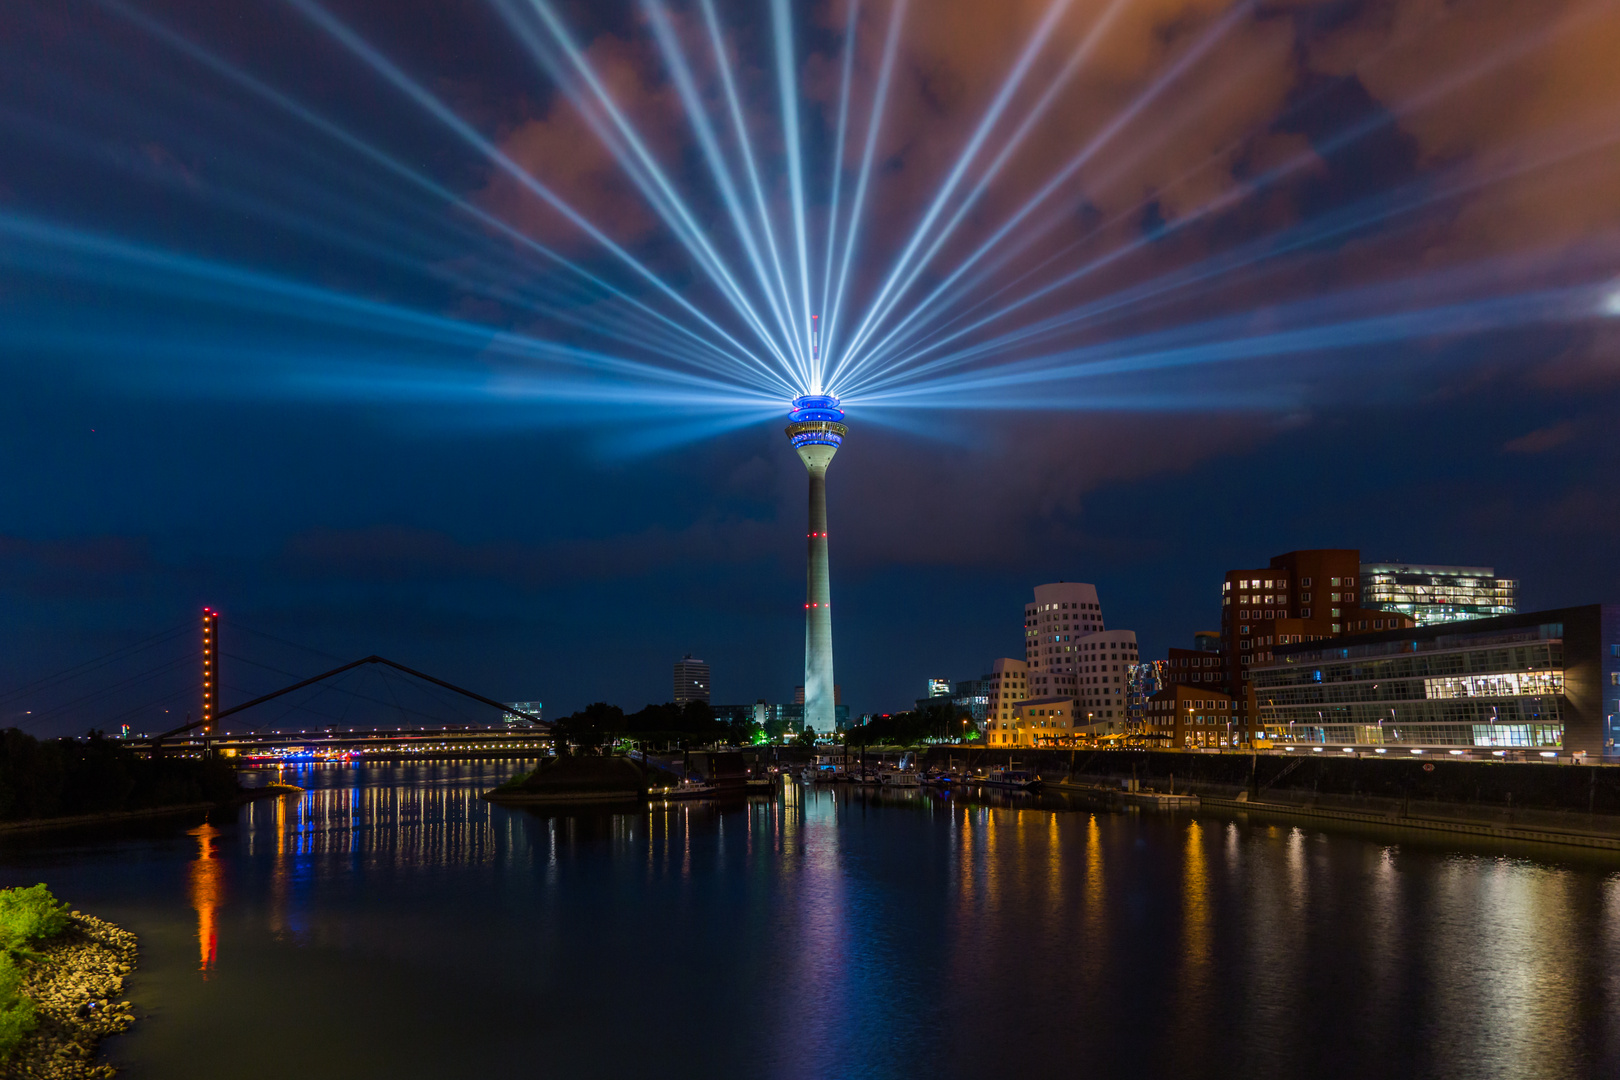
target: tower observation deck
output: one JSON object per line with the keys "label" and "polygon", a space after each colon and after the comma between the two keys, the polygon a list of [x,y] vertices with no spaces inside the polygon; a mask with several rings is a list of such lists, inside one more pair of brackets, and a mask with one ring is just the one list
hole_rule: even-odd
{"label": "tower observation deck", "polygon": [[830,586],[826,500],[826,471],[847,432],[838,398],[830,395],[807,395],[794,399],[786,434],[809,472],[809,518],[807,566],[804,723],[821,733],[836,728],[835,695],[830,605]]}

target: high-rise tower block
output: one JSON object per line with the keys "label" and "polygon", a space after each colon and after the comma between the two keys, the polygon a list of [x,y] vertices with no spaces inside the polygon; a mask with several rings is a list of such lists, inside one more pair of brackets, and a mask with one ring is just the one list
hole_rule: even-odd
{"label": "high-rise tower block", "polygon": [[786,433],[809,473],[809,518],[807,572],[804,724],[824,733],[836,729],[836,708],[832,640],[826,499],[826,471],[847,432],[838,398],[830,395],[807,395],[795,399]]}

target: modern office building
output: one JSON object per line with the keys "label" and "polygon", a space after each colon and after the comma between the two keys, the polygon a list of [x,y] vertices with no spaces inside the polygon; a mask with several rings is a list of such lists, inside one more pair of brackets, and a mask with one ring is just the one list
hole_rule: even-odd
{"label": "modern office building", "polygon": [[1233,700],[1238,718],[1239,743],[1247,743],[1257,731],[1255,700],[1250,688],[1252,666],[1268,662],[1278,646],[1416,625],[1412,616],[1362,607],[1360,585],[1360,552],[1355,549],[1320,549],[1296,551],[1273,557],[1266,568],[1228,571],[1221,589],[1221,650],[1227,675],[1225,690]]}
{"label": "modern office building", "polygon": [[1132,731],[1145,745],[1187,749],[1226,748],[1237,745],[1236,710],[1231,696],[1214,688],[1174,683],[1146,700],[1142,723]]}
{"label": "modern office building", "polygon": [[994,676],[993,672],[979,679],[959,680],[953,684],[950,695],[952,704],[958,709],[966,711],[977,727],[982,728],[988,717],[990,696]]}
{"label": "modern office building", "polygon": [[698,701],[707,704],[711,699],[710,668],[708,664],[688,654],[675,663],[673,671],[673,701],[677,704],[684,704],[691,701]]}
{"label": "modern office building", "polygon": [[[804,719],[804,702],[788,703],[769,703],[760,698],[751,705],[718,705],[713,707],[716,718],[723,722],[755,722],[768,731],[775,727],[797,730],[802,726]],[[849,717],[847,706],[837,705],[834,710],[836,730],[847,729]]]}
{"label": "modern office building", "polygon": [[[538,720],[543,717],[543,703],[539,701],[520,701],[505,703],[507,707],[528,715]],[[533,722],[525,720],[510,713],[505,713],[502,717],[504,725],[509,728],[530,728],[534,726]]]}
{"label": "modern office building", "polygon": [[1082,717],[1094,721],[1126,719],[1126,680],[1130,666],[1139,660],[1134,631],[1106,629],[1095,587],[1090,584],[1062,582],[1037,586],[1023,616],[1030,698],[1073,694],[1081,703]]}
{"label": "modern office building", "polygon": [[717,720],[723,723],[759,723],[763,725],[768,705],[761,699],[753,704],[725,705],[713,705],[712,709]]}
{"label": "modern office building", "polygon": [[1391,562],[1362,564],[1360,568],[1362,607],[1409,615],[1419,627],[1516,613],[1517,580],[1497,577],[1493,567],[1451,566]]}
{"label": "modern office building", "polygon": [[1346,639],[1278,644],[1267,660],[1252,667],[1252,687],[1267,745],[1409,753],[1441,752],[1479,756],[1582,757],[1620,759],[1615,742],[1620,731],[1620,605],[1589,605],[1362,634]]}
{"label": "modern office building", "polygon": [[929,695],[915,700],[915,707],[920,711],[945,705],[967,713],[977,728],[981,728],[988,715],[989,696],[993,675],[988,674],[979,679],[959,680],[954,683],[948,680],[932,678],[928,680]]}

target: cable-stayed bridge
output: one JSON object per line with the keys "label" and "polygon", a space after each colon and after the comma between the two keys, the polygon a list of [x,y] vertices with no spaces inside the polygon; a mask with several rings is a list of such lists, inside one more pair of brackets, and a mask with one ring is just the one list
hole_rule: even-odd
{"label": "cable-stayed bridge", "polygon": [[[455,756],[508,756],[542,751],[551,744],[552,726],[525,702],[514,706],[374,653],[257,693],[248,693],[232,669],[256,669],[254,681],[262,687],[266,675],[293,677],[285,668],[221,649],[220,613],[204,608],[200,626],[179,626],[0,695],[0,715],[5,723],[39,735],[63,728],[112,735],[150,753],[220,753],[230,756],[360,756],[384,760]],[[329,656],[273,635],[236,626],[250,638],[320,656]],[[222,706],[220,690],[230,691]]]}

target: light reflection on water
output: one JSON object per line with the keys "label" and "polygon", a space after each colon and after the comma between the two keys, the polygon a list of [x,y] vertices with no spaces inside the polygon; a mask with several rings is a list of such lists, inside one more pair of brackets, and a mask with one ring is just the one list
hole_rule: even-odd
{"label": "light reflection on water", "polygon": [[143,826],[112,837],[54,834],[4,840],[0,868],[7,884],[45,879],[61,894],[142,934],[143,964],[131,989],[146,1018],[111,1048],[133,1077],[242,1077],[533,1075],[985,1076],[1071,1072],[1152,1077],[1296,1076],[1571,1077],[1620,1073],[1620,863],[1539,852],[1503,853],[1202,816],[1119,813],[1052,800],[790,787],[778,797],[726,804],[670,803],[620,813],[504,810],[477,798],[518,763],[385,769],[311,768],[290,778],[310,789],[298,798],[263,800],[212,824]]}
{"label": "light reflection on water", "polygon": [[197,937],[200,954],[199,970],[205,979],[215,963],[218,939],[216,917],[222,898],[222,864],[215,851],[215,843],[220,831],[211,824],[205,823],[188,832],[198,840],[198,850],[189,870],[189,899],[197,914]]}

